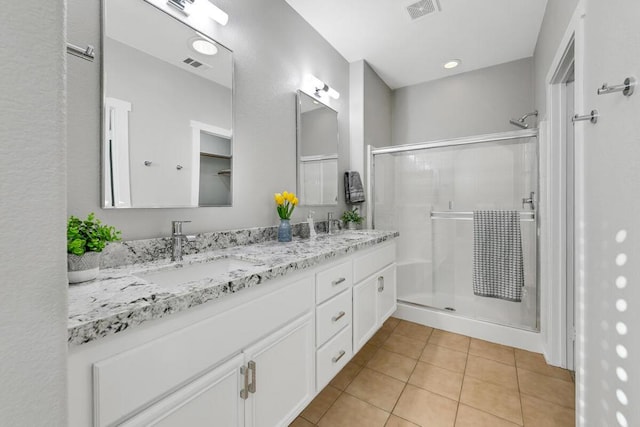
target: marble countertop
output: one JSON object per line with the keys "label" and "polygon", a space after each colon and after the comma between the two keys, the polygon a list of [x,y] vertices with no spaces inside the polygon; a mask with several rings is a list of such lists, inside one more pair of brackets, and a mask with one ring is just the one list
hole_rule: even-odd
{"label": "marble countertop", "polygon": [[[167,259],[111,268],[101,269],[99,277],[93,281],[70,286],[68,296],[69,310],[68,345],[80,345],[121,331],[149,320],[156,319],[253,287],[272,279],[334,259],[397,237],[398,233],[393,231],[363,230],[320,235],[314,240],[295,238],[290,244],[271,241],[232,247],[185,256],[181,263],[172,262]],[[161,286],[136,276],[160,270],[170,270],[191,264],[195,264],[227,258],[251,261],[239,269],[226,273],[221,273],[209,278],[168,286]]]}

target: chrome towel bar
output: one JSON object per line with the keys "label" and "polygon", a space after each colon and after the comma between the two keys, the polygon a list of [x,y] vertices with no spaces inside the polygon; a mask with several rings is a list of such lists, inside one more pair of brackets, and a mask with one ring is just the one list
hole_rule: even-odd
{"label": "chrome towel bar", "polygon": [[[439,219],[458,220],[473,221],[473,212],[441,211],[431,211],[430,214],[431,219]],[[521,221],[526,222],[531,222],[535,221],[535,211],[520,211]]]}
{"label": "chrome towel bar", "polygon": [[92,62],[95,58],[95,50],[94,46],[88,44],[86,48],[82,48],[76,45],[67,42],[67,53]]}

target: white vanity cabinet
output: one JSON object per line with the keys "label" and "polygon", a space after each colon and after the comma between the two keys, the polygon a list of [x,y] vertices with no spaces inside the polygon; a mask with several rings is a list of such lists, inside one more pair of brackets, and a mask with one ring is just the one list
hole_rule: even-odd
{"label": "white vanity cabinet", "polygon": [[395,244],[388,244],[381,247],[373,249],[354,258],[353,314],[353,352],[356,353],[374,334],[391,315],[396,309],[396,281]]}
{"label": "white vanity cabinet", "polygon": [[69,427],[151,426],[174,427],[222,426],[227,427],[286,427],[349,361],[362,345],[395,310],[395,243],[388,242],[316,267],[292,273],[210,303],[199,305],[164,318],[146,322],[122,333],[69,348]]}

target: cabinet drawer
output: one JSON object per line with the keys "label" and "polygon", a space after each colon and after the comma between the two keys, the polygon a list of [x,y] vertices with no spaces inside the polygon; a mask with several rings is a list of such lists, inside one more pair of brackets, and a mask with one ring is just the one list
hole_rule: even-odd
{"label": "cabinet drawer", "polygon": [[353,275],[353,280],[356,283],[364,279],[385,267],[395,261],[396,250],[395,243],[390,243],[369,252],[361,256],[354,258]]}
{"label": "cabinet drawer", "polygon": [[317,390],[323,389],[329,382],[347,363],[351,359],[352,353],[352,337],[351,328],[346,327],[332,339],[317,351],[316,361],[317,363]]}
{"label": "cabinet drawer", "polygon": [[352,316],[352,306],[351,289],[347,289],[342,293],[330,299],[316,308],[316,342],[318,347],[325,343],[329,339],[344,327],[351,324]]}
{"label": "cabinet drawer", "polygon": [[352,286],[353,282],[352,265],[351,259],[348,261],[327,269],[316,274],[316,289],[317,303],[320,303]]}

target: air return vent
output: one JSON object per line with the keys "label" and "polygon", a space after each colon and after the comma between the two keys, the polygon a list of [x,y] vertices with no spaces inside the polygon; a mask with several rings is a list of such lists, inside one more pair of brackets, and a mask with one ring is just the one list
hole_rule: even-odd
{"label": "air return vent", "polygon": [[187,58],[183,60],[183,62],[195,68],[197,68],[203,65],[202,63],[192,58]]}
{"label": "air return vent", "polygon": [[411,4],[405,7],[412,21],[434,13],[441,11],[439,0],[422,0]]}

